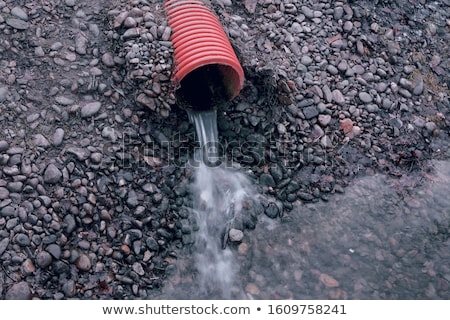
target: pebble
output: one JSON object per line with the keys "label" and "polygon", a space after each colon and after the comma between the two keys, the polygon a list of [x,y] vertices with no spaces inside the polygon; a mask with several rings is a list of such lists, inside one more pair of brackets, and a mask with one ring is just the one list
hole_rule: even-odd
{"label": "pebble", "polygon": [[29,28],[29,23],[20,19],[10,18],[6,20],[6,24],[15,29],[20,30],[25,30]]}
{"label": "pebble", "polygon": [[6,100],[8,93],[9,92],[8,87],[0,87],[0,102],[2,102]]}
{"label": "pebble", "polygon": [[27,300],[31,299],[31,291],[30,287],[28,283],[24,281],[22,281],[12,285],[7,291],[5,295],[5,300]]}
{"label": "pebble", "polygon": [[328,126],[331,120],[331,116],[327,114],[320,114],[318,117],[318,121],[320,125],[324,127]]}
{"label": "pebble", "polygon": [[84,118],[90,117],[95,115],[96,114],[97,114],[101,107],[101,102],[95,101],[97,102],[92,102],[88,103],[81,108],[81,117]]}
{"label": "pebble", "polygon": [[36,256],[36,264],[41,268],[45,268],[49,267],[52,263],[52,256],[46,251],[40,251]]}
{"label": "pebble", "polygon": [[308,106],[302,110],[305,117],[308,120],[315,118],[319,113],[316,107],[314,106]]}
{"label": "pebble", "polygon": [[336,104],[340,105],[344,105],[345,103],[345,98],[341,91],[338,89],[334,89],[332,93],[333,100]]}
{"label": "pebble", "polygon": [[229,231],[229,240],[232,242],[240,242],[242,241],[244,237],[244,233],[240,230],[232,228]]}
{"label": "pebble", "polygon": [[102,62],[105,66],[110,67],[114,67],[115,65],[115,63],[113,55],[111,52],[107,52],[102,55]]}
{"label": "pebble", "polygon": [[64,138],[65,132],[62,128],[57,128],[54,133],[52,139],[52,144],[55,146],[60,146],[62,143]]}
{"label": "pebble", "polygon": [[366,104],[371,103],[373,100],[372,96],[369,93],[365,92],[360,92],[359,94],[359,98],[361,101],[362,102]]}
{"label": "pebble", "polygon": [[76,263],[76,267],[81,271],[88,271],[92,268],[92,264],[90,259],[87,255],[82,253],[79,256]]}
{"label": "pebble", "polygon": [[26,21],[28,20],[28,16],[27,14],[22,8],[18,7],[15,7],[11,9],[11,14],[16,17],[22,20]]}
{"label": "pebble", "polygon": [[51,163],[45,169],[43,178],[45,183],[50,184],[55,184],[59,182],[62,177],[62,174],[60,170],[55,165]]}

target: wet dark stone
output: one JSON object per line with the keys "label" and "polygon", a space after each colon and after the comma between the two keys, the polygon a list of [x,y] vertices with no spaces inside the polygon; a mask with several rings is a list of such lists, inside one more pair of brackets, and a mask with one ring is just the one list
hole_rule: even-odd
{"label": "wet dark stone", "polygon": [[20,233],[16,235],[15,240],[16,243],[23,247],[28,246],[29,246],[31,242],[29,238],[26,234]]}
{"label": "wet dark stone", "polygon": [[46,268],[51,265],[52,261],[52,256],[46,251],[40,251],[36,256],[36,263],[39,267],[44,268]]}
{"label": "wet dark stone", "polygon": [[298,196],[301,200],[306,201],[312,201],[314,200],[314,196],[308,193],[304,192],[299,192]]}
{"label": "wet dark stone", "polygon": [[274,178],[273,179],[272,175],[263,173],[259,178],[259,182],[261,185],[274,187],[276,184]]}
{"label": "wet dark stone", "polygon": [[279,208],[278,207],[275,203],[269,203],[269,204],[265,210],[265,214],[269,217],[273,219],[278,217],[280,212]]}
{"label": "wet dark stone", "polygon": [[307,107],[302,110],[304,115],[307,120],[309,120],[316,117],[319,113],[316,107],[314,106],[311,106]]}
{"label": "wet dark stone", "polygon": [[46,251],[50,253],[56,260],[60,259],[61,255],[61,249],[59,245],[55,244],[49,244],[51,245],[47,246]]}
{"label": "wet dark stone", "polygon": [[71,215],[69,214],[64,217],[63,221],[65,224],[65,229],[68,234],[72,233],[74,231],[76,227],[76,223],[75,218]]}
{"label": "wet dark stone", "polygon": [[148,237],[146,240],[146,244],[149,249],[153,251],[158,251],[159,249],[159,245],[157,241],[152,237]]}
{"label": "wet dark stone", "polygon": [[283,171],[280,165],[279,164],[275,164],[271,166],[270,171],[271,176],[272,176],[276,183],[278,183],[283,177]]}

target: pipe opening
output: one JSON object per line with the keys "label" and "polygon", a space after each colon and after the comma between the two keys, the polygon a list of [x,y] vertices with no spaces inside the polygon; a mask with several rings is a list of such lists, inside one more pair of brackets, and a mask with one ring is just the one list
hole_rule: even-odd
{"label": "pipe opening", "polygon": [[235,97],[240,90],[239,83],[239,75],[232,67],[220,64],[210,64],[196,68],[187,74],[179,83],[180,87],[175,92],[177,103],[184,109],[206,110],[213,109],[219,109],[225,106],[229,101]]}

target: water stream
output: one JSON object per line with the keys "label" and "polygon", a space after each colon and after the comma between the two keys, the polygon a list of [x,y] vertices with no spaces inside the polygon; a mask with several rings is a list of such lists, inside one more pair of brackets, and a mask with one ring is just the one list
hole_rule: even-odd
{"label": "water stream", "polygon": [[192,212],[195,216],[198,227],[196,234],[194,252],[196,272],[196,280],[199,286],[199,293],[207,297],[213,294],[225,298],[230,298],[237,270],[234,255],[227,246],[228,232],[244,212],[244,206],[255,201],[258,196],[254,190],[254,186],[246,176],[236,170],[224,166],[219,156],[217,124],[217,118],[216,111],[191,111],[187,112],[190,120],[195,126],[199,144],[195,157],[197,161],[193,162],[196,167],[194,182],[190,189],[194,199]]}

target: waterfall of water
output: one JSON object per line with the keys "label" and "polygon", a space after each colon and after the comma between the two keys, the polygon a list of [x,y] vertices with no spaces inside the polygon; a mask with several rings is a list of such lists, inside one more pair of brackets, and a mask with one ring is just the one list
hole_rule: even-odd
{"label": "waterfall of water", "polygon": [[197,156],[199,160],[195,173],[195,181],[191,187],[194,200],[193,208],[199,228],[196,235],[196,266],[198,273],[198,281],[204,294],[219,294],[224,298],[230,298],[235,275],[237,272],[232,251],[225,246],[229,228],[233,223],[234,219],[240,215],[247,202],[255,200],[257,196],[253,186],[249,179],[242,173],[225,167],[220,162],[218,143],[217,118],[216,111],[188,111],[189,119],[195,126],[200,146]]}

